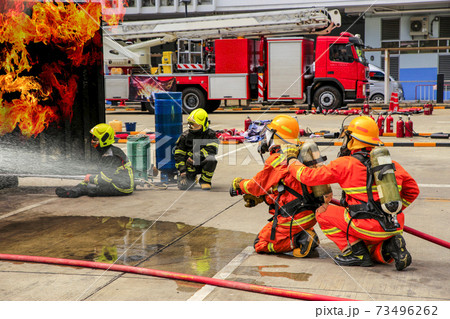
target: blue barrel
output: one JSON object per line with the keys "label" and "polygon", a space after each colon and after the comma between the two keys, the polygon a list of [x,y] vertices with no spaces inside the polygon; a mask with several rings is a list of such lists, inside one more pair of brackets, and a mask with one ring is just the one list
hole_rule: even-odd
{"label": "blue barrel", "polygon": [[168,177],[175,175],[177,171],[175,167],[175,161],[173,155],[173,151],[176,142],[182,132],[182,92],[165,92],[163,93],[154,93],[155,111],[156,159],[156,168],[161,171],[161,178],[165,180]]}

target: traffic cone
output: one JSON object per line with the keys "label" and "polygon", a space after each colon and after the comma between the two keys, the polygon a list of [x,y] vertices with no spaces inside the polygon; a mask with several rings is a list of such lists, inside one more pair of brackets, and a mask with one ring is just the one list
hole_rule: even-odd
{"label": "traffic cone", "polygon": [[394,112],[398,112],[399,107],[398,98],[398,93],[396,92],[392,92],[390,100],[389,109],[389,111]]}

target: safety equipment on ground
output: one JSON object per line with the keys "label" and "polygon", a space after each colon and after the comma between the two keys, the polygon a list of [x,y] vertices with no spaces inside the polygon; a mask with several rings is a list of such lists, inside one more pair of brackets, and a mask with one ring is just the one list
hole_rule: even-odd
{"label": "safety equipment on ground", "polygon": [[202,130],[203,132],[207,130],[209,126],[208,114],[207,113],[204,109],[199,108],[197,109],[196,109],[190,113],[187,120],[188,124],[190,123],[194,123],[202,126]]}
{"label": "safety equipment on ground", "polygon": [[[279,138],[285,142],[285,143],[296,144],[298,143],[299,125],[296,119],[290,116],[286,115],[277,115],[267,126],[267,128],[275,132],[275,136]],[[275,143],[278,144],[280,143]]]}
{"label": "safety equipment on ground", "polygon": [[391,257],[394,259],[396,268],[399,271],[404,269],[410,265],[412,261],[412,257],[406,248],[406,244],[403,236],[398,234],[385,241],[383,245],[382,251],[384,256]]}
{"label": "safety equipment on ground", "polygon": [[248,208],[254,207],[259,204],[263,202],[264,202],[264,200],[262,196],[256,196],[249,194],[244,194],[243,199],[244,197],[245,204],[244,206]]}
{"label": "safety equipment on ground", "polygon": [[348,150],[354,150],[364,148],[368,146],[373,146],[384,145],[379,138],[379,130],[377,125],[370,117],[364,116],[358,116],[350,122],[347,130],[349,131],[352,138],[349,142],[347,146]]}
{"label": "safety equipment on ground", "polygon": [[205,183],[201,183],[201,189],[204,190],[208,191],[211,190],[212,186],[211,188],[211,184]]}
{"label": "safety equipment on ground", "polygon": [[387,117],[386,118],[386,123],[385,130],[386,128],[386,133],[393,133],[393,118],[391,114],[391,112],[389,112]]}
{"label": "safety equipment on ground", "polygon": [[[322,156],[317,145],[314,141],[308,141],[301,145],[300,152],[300,157],[303,164],[308,167],[315,168],[323,166],[325,161],[327,160],[327,156]],[[328,183],[324,185],[311,186],[315,197],[318,198],[323,196],[332,192],[331,187]]]}
{"label": "safety equipment on ground", "polygon": [[410,117],[410,115],[408,115],[408,119],[405,123],[405,137],[413,137],[414,133],[413,127],[413,123]]}
{"label": "safety equipment on ground", "polygon": [[396,137],[399,138],[403,138],[405,136],[404,121],[403,121],[401,116],[399,116],[399,119],[396,124]]}
{"label": "safety equipment on ground", "polygon": [[311,255],[311,254],[320,243],[318,236],[314,230],[315,229],[309,229],[300,232],[294,236],[294,246],[296,247],[293,251],[293,256],[302,258],[303,257],[307,257]]}
{"label": "safety equipment on ground", "polygon": [[113,129],[110,125],[104,123],[100,123],[93,127],[90,131],[90,133],[98,139],[100,143],[100,147],[102,148],[113,144],[115,141],[114,137],[115,133]]}
{"label": "safety equipment on ground", "polygon": [[377,119],[377,125],[379,132],[379,136],[382,136],[384,132],[384,123],[385,119],[382,114],[380,114]]}
{"label": "safety equipment on ground", "polygon": [[90,174],[86,174],[88,175],[85,175],[84,182],[89,183],[91,175]]}
{"label": "safety equipment on ground", "polygon": [[232,182],[230,189],[230,196],[235,197],[233,196],[241,195],[243,194],[242,190],[241,190],[239,185],[240,183],[243,179],[240,177],[236,177]]}
{"label": "safety equipment on ground", "polygon": [[288,162],[289,162],[289,160],[293,158],[297,159],[299,155],[300,151],[300,146],[290,144],[286,144],[281,146],[281,150],[282,152],[285,156]]}
{"label": "safety equipment on ground", "polygon": [[354,244],[341,255],[334,256],[335,263],[341,266],[357,266],[368,267],[375,266],[372,260],[369,252],[364,242],[360,240],[358,243]]}
{"label": "safety equipment on ground", "polygon": [[252,121],[250,117],[247,117],[244,122],[244,131],[247,131],[250,125],[251,123],[252,125]]}
{"label": "safety equipment on ground", "polygon": [[388,214],[395,215],[402,209],[402,199],[400,195],[394,171],[395,171],[395,167],[392,162],[390,154],[387,148],[382,146],[382,147],[374,147],[370,153],[371,167],[374,177],[382,209]]}

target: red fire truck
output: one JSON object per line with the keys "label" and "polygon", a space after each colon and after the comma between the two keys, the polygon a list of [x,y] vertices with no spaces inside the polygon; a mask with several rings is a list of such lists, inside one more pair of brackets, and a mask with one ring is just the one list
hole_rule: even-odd
{"label": "red fire truck", "polygon": [[[235,21],[231,22],[212,20],[207,29],[185,30],[159,26],[163,30],[165,36],[171,35],[178,40],[177,52],[164,52],[161,65],[152,68],[152,74],[142,75],[142,63],[133,66],[131,58],[118,62],[105,53],[105,60],[110,69],[119,67],[126,74],[106,76],[106,99],[117,100],[151,101],[150,91],[131,96],[132,86],[119,97],[113,95],[121,91],[117,86],[121,84],[122,91],[128,86],[119,80],[130,82],[133,77],[152,77],[155,81],[166,82],[175,79],[176,90],[183,93],[183,111],[189,112],[197,108],[205,108],[209,113],[218,108],[222,100],[241,100],[247,105],[252,102],[267,104],[282,102],[306,103],[325,109],[333,109],[338,108],[350,102],[362,102],[369,95],[368,74],[368,65],[362,52],[364,45],[360,38],[345,32],[338,36],[319,36],[314,40],[298,36],[302,33],[326,34],[341,23],[338,10],[329,11],[322,9],[296,10],[289,23],[295,25],[294,17],[297,22],[296,28],[283,25],[281,17],[287,16],[279,12],[250,14],[244,16],[264,16],[266,25],[260,26],[253,24],[251,29],[247,26],[237,30]],[[145,24],[127,25],[113,35],[124,40],[147,36],[153,32],[145,29]],[[223,29],[221,36],[234,34],[234,38],[223,38],[211,39],[217,31]],[[181,37],[187,33],[202,37],[193,38]],[[140,48],[145,47],[145,42],[134,44]],[[114,79],[116,87],[109,85]],[[286,35],[282,37],[271,37],[280,34]],[[198,24],[197,18],[189,18]],[[234,27],[224,28],[226,24]],[[178,25],[172,20],[171,25]]]}

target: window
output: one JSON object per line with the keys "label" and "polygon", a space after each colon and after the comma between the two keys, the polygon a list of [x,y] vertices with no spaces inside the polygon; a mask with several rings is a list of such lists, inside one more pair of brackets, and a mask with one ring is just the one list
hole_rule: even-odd
{"label": "window", "polygon": [[197,0],[197,4],[200,5],[210,5],[212,4],[212,0]]}
{"label": "window", "polygon": [[445,74],[444,75],[444,79],[450,79],[450,55],[440,55],[439,58],[438,67],[439,65],[439,73]]}
{"label": "window", "polygon": [[381,40],[399,40],[400,38],[400,19],[382,19],[381,22]]}
{"label": "window", "polygon": [[174,0],[160,0],[161,6],[173,6],[174,4]]}
{"label": "window", "polygon": [[[397,55],[396,57],[390,56],[390,77],[391,75],[394,79],[398,79],[399,71],[399,58]],[[382,67],[380,68],[384,69],[384,56],[382,56]]]}
{"label": "window", "polygon": [[439,25],[439,37],[441,38],[445,38],[450,37],[450,16],[444,17],[441,16],[440,18]]}
{"label": "window", "polygon": [[129,0],[127,1],[128,5],[127,7],[136,7],[136,0]]}
{"label": "window", "polygon": [[384,73],[379,71],[370,71],[369,75],[371,80],[382,81],[384,81]]}
{"label": "window", "polygon": [[346,44],[334,44],[330,46],[329,51],[329,57],[330,61],[341,62],[345,62],[350,63],[354,61],[353,55],[352,53],[351,46],[347,46]]}
{"label": "window", "polygon": [[155,5],[155,1],[157,0],[142,0],[142,6],[145,7],[154,7]]}

